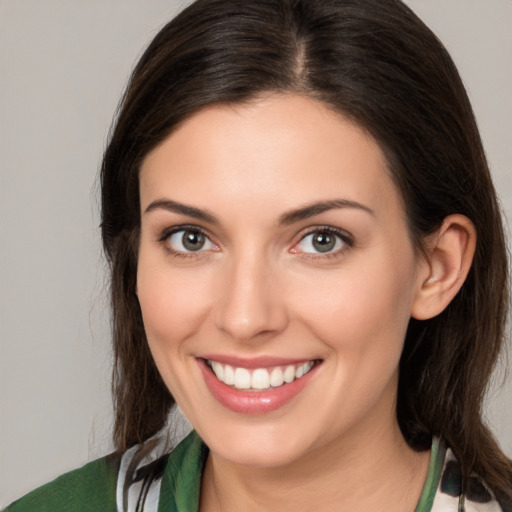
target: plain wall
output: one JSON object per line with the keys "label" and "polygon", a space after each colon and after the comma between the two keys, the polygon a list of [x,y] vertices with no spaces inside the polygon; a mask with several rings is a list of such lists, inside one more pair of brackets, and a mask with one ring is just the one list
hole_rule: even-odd
{"label": "plain wall", "polygon": [[[110,122],[131,67],[153,35],[186,2],[165,0],[90,0],[82,2],[65,0],[0,0],[0,506],[63,472],[110,451],[111,408],[109,390],[110,353],[109,348],[108,301],[104,286],[104,264],[100,250],[96,176]],[[509,220],[512,215],[512,100],[512,1],[502,0],[408,0],[410,4],[448,47],[466,83],[480,126],[498,190]],[[512,385],[509,381],[501,392],[493,392],[488,405],[489,418],[505,450],[512,456]]]}

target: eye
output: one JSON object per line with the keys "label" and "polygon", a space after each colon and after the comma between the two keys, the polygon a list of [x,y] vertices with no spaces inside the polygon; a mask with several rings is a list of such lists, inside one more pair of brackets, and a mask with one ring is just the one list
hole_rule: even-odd
{"label": "eye", "polygon": [[167,236],[167,242],[171,250],[178,252],[188,253],[216,249],[217,247],[202,231],[196,228],[187,228],[185,229],[180,229]]}
{"label": "eye", "polygon": [[347,236],[344,236],[330,229],[319,229],[305,235],[294,248],[294,252],[313,253],[321,254],[337,252],[345,246],[349,246],[350,242]]}

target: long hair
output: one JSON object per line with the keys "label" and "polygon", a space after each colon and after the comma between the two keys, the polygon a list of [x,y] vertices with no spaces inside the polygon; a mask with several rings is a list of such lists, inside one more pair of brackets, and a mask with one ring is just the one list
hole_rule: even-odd
{"label": "long hair", "polygon": [[424,450],[432,434],[444,438],[458,456],[465,474],[479,472],[498,496],[506,496],[512,479],[512,467],[482,421],[482,399],[501,348],[508,305],[508,265],[501,216],[475,119],[464,87],[450,56],[434,34],[400,0],[198,0],[167,24],[152,41],[135,68],[124,94],[104,157],[101,174],[103,244],[111,269],[113,321],[115,426],[113,439],[121,451],[148,438],[163,427],[174,400],[159,376],[148,347],[135,290],[139,228],[139,169],[144,157],[194,112],[213,103],[240,103],[270,92],[292,92],[315,98],[357,123],[372,135],[385,154],[392,177],[404,201],[411,238],[420,251],[426,236],[436,231],[445,217],[454,213],[464,214],[475,224],[478,240],[473,264],[462,289],[442,314],[427,321],[411,320],[400,365],[397,416],[403,434],[412,447]]}

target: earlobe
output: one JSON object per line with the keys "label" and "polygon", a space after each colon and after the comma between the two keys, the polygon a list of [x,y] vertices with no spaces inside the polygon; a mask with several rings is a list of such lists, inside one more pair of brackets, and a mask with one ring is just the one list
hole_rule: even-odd
{"label": "earlobe", "polygon": [[425,271],[419,278],[418,289],[412,305],[411,316],[416,319],[423,320],[435,317],[445,309],[461,288],[470,270],[476,246],[476,230],[471,220],[461,214],[454,214],[445,218],[440,228],[427,245],[426,259],[423,263]]}

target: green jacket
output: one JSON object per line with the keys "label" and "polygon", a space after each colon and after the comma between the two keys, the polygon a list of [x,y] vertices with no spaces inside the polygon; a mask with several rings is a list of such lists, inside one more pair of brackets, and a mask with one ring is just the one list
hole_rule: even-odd
{"label": "green jacket", "polygon": [[[192,512],[198,511],[202,472],[208,455],[208,449],[196,433],[192,431],[169,455],[167,444],[157,437],[143,445],[132,448],[122,455],[113,455],[94,461],[39,488],[7,507],[6,512]],[[451,452],[437,439],[433,440],[430,465],[424,488],[415,512],[460,512],[466,510],[488,512],[512,512],[512,506],[504,504],[499,505],[479,479],[472,477],[463,487],[460,474],[460,466]],[[462,495],[462,488],[466,487],[466,495]]]}
{"label": "green jacket", "polygon": [[[92,462],[78,469],[65,474],[35,490],[8,506],[5,512],[118,512],[116,501],[118,492],[122,491],[130,485],[136,475],[131,476],[119,490],[119,479],[122,457],[117,455],[111,455]],[[150,485],[157,480],[160,488],[160,499],[156,511],[161,512],[196,512],[198,508],[202,468],[209,452],[196,433],[192,432],[176,448],[170,455],[158,458],[152,464],[153,474],[145,474],[141,481]],[[147,510],[148,507],[138,509],[135,504],[126,504],[126,510]]]}

